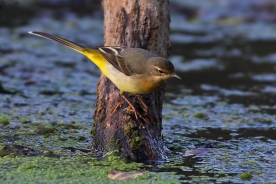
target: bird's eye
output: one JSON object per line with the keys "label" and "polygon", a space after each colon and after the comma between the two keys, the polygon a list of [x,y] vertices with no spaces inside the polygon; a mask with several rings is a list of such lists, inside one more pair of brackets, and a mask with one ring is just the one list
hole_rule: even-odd
{"label": "bird's eye", "polygon": [[158,68],[158,71],[160,74],[164,74],[165,72],[159,69]]}

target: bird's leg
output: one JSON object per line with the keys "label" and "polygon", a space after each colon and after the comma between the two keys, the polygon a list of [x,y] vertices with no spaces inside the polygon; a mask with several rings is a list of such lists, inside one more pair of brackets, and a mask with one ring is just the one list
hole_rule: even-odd
{"label": "bird's leg", "polygon": [[136,119],[138,119],[138,116],[144,120],[145,120],[142,116],[141,114],[140,116],[140,114],[136,109],[131,103],[125,96],[124,93],[121,93],[121,97],[125,99],[125,100],[132,109],[134,112]]}
{"label": "bird's leg", "polygon": [[119,102],[121,103],[118,103],[111,114],[111,116],[112,118],[115,112],[116,112],[118,108],[122,106],[123,102]]}
{"label": "bird's leg", "polygon": [[149,109],[145,103],[144,102],[142,98],[139,94],[135,94],[135,95],[141,103],[143,105],[145,113],[147,114],[145,115],[149,115],[150,113],[149,114]]}
{"label": "bird's leg", "polygon": [[148,106],[146,105],[142,98],[139,94],[135,94],[135,95],[144,107],[144,111],[145,111],[147,117],[149,118],[150,122],[154,122],[154,120],[150,113]]}

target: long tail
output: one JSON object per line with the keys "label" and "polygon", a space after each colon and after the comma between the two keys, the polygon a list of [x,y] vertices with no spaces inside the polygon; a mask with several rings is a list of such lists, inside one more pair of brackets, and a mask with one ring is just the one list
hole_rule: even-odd
{"label": "long tail", "polygon": [[83,51],[85,48],[85,47],[81,45],[65,39],[61,38],[57,36],[51,35],[46,33],[33,31],[32,31],[28,32],[28,33],[38,36],[51,40],[58,42],[67,46],[81,53],[83,53]]}
{"label": "long tail", "polygon": [[92,62],[98,66],[103,73],[103,74],[107,76],[108,74],[106,70],[107,61],[98,50],[85,47],[81,45],[57,36],[51,35],[46,33],[33,31],[28,32],[28,33],[45,38],[51,40],[52,40],[65,45],[74,50],[88,57]]}

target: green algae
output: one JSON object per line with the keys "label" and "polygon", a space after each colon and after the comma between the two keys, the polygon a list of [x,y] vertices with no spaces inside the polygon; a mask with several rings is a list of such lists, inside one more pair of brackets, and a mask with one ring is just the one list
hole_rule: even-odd
{"label": "green algae", "polygon": [[240,175],[240,176],[242,180],[250,180],[253,176],[249,173],[245,172]]}
{"label": "green algae", "polygon": [[8,125],[10,122],[6,119],[0,119],[0,124],[4,125]]}
{"label": "green algae", "polygon": [[195,118],[204,119],[208,119],[208,115],[200,112],[196,113],[194,115]]}
{"label": "green algae", "polygon": [[6,115],[0,115],[0,124],[5,125],[3,126],[8,125],[10,124],[11,117],[9,117]]}
{"label": "green algae", "polygon": [[164,179],[168,179],[171,183],[178,183],[178,177],[170,177],[170,174],[166,173],[155,173],[144,171],[143,176],[138,178],[124,181],[120,181],[112,180],[107,177],[108,173],[112,170],[116,170],[128,172],[138,172],[140,167],[141,171],[144,164],[138,163],[126,163],[122,161],[99,161],[86,155],[80,155],[75,157],[62,158],[36,157],[17,157],[7,156],[0,159],[0,167],[2,168],[2,172],[0,174],[0,181],[3,181],[5,183],[34,183],[38,182],[47,183],[143,183],[147,182],[154,183],[162,183]]}
{"label": "green algae", "polygon": [[38,134],[42,135],[43,134],[47,134],[54,133],[55,131],[54,127],[48,124],[41,124],[37,126],[34,131]]}

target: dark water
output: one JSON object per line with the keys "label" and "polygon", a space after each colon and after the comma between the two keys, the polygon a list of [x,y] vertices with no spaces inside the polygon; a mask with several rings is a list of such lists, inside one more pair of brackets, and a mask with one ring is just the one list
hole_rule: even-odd
{"label": "dark water", "polygon": [[[147,168],[150,172],[169,173],[167,177],[178,176],[178,182],[214,182],[218,183],[229,182],[235,183],[252,182],[276,182],[275,172],[276,120],[275,94],[276,48],[276,4],[272,1],[233,1],[171,1],[172,20],[171,27],[171,46],[170,57],[182,79],[181,81],[172,79],[168,82],[163,114],[163,132],[170,162],[160,166]],[[90,145],[90,129],[96,96],[96,87],[100,72],[90,61],[78,54],[58,44],[26,34],[30,31],[34,30],[51,33],[90,46],[102,44],[102,15],[99,2],[88,8],[91,4],[87,1],[77,4],[72,1],[65,2],[40,1],[26,5],[20,3],[17,4],[2,3],[0,30],[0,130],[1,145],[14,144],[39,149],[59,150],[65,146],[86,147]],[[207,148],[211,149],[194,157],[184,157],[185,151]],[[58,132],[64,135],[53,142],[53,137]],[[246,173],[251,177],[243,177]]]}

